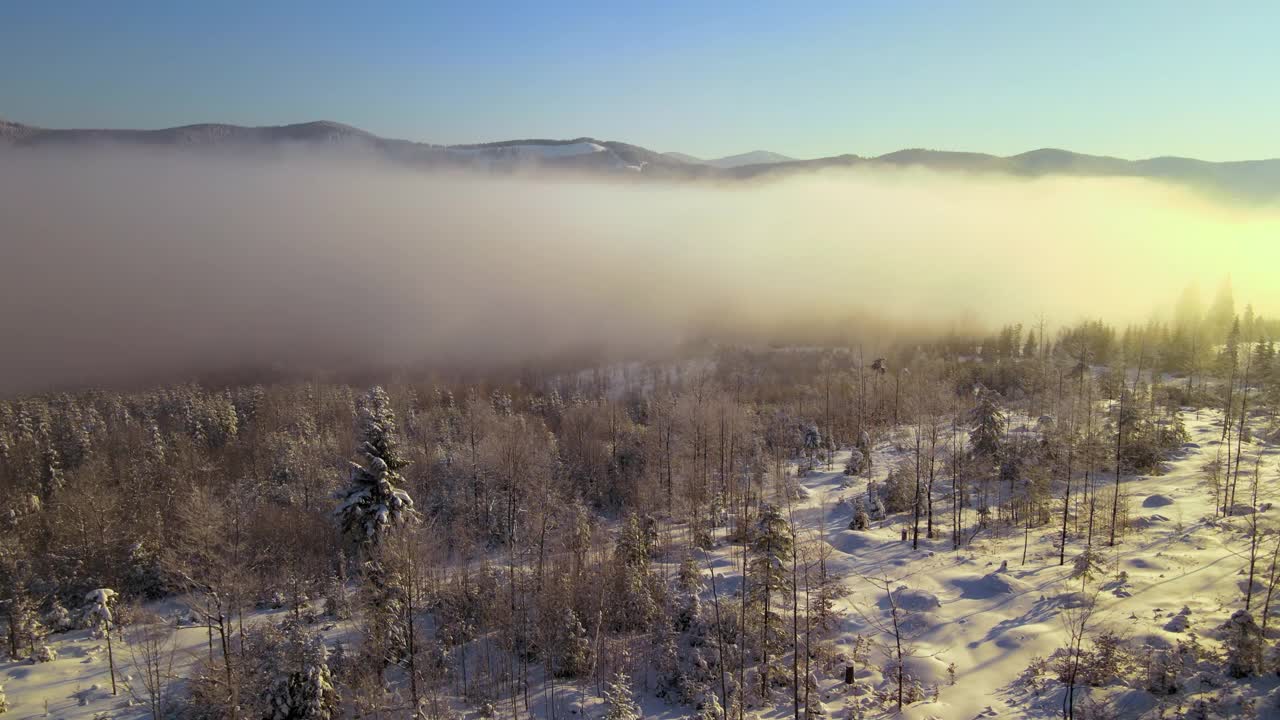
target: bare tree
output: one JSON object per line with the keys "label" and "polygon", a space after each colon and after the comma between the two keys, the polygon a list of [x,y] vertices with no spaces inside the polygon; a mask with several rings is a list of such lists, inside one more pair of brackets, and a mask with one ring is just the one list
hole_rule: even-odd
{"label": "bare tree", "polygon": [[[176,655],[176,633],[161,617],[136,608],[131,614],[134,622],[123,634],[133,672],[126,676],[125,687],[135,701],[146,704],[153,720],[160,720],[171,716],[169,686],[174,674],[174,663]],[[141,687],[135,687],[133,678],[137,679]]]}
{"label": "bare tree", "polygon": [[1097,589],[1092,594],[1088,595],[1084,603],[1076,607],[1065,608],[1059,617],[1068,634],[1067,652],[1060,667],[1060,676],[1066,687],[1063,700],[1062,713],[1065,720],[1075,720],[1075,694],[1084,660],[1084,646],[1092,628],[1091,622],[1097,605]]}

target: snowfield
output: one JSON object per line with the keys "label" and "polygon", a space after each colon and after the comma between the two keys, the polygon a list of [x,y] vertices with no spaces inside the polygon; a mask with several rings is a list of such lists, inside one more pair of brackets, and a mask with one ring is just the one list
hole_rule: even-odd
{"label": "snowfield", "polygon": [[[872,699],[887,688],[882,654],[866,649],[865,640],[890,641],[883,631],[892,618],[883,582],[887,578],[912,657],[905,663],[928,697],[905,708],[903,718],[1061,718],[1064,690],[1051,669],[1037,674],[1027,670],[1069,643],[1068,621],[1096,597],[1089,635],[1112,629],[1140,657],[1171,648],[1194,633],[1208,650],[1221,649],[1221,626],[1242,606],[1249,559],[1251,514],[1218,519],[1200,467],[1218,452],[1221,416],[1215,411],[1183,411],[1191,441],[1169,461],[1166,475],[1124,477],[1130,528],[1116,547],[1106,547],[1106,536],[1095,537],[1094,549],[1102,553],[1103,568],[1087,581],[1072,572],[1084,540],[1073,535],[1061,565],[1056,543],[1060,529],[1054,521],[1030,531],[979,532],[971,545],[952,551],[945,505],[936,506],[938,538],[922,540],[917,551],[901,538],[911,519],[893,515],[864,531],[849,530],[854,498],[865,494],[867,477],[846,477],[841,471],[849,453],[837,453],[830,464],[802,475],[792,508],[799,535],[829,546],[828,565],[847,590],[836,602],[840,622],[832,634],[836,661],[813,670],[825,715],[836,718],[893,716],[892,706]],[[8,662],[0,666],[0,681],[9,699],[8,718],[148,718],[137,659],[121,639],[114,644],[119,694],[111,696],[105,642],[79,630],[50,637],[58,659],[46,663]],[[1184,716],[1198,699],[1210,700],[1215,717],[1277,717],[1280,677],[1228,680],[1221,670],[1185,677],[1180,693],[1162,696],[1120,685],[1077,688],[1077,712],[1088,706],[1100,717],[1147,719]],[[740,588],[740,546],[722,540],[723,528],[708,558],[722,603]],[[601,717],[603,709],[592,682],[561,684],[554,691],[558,717]],[[181,676],[210,651],[204,626],[177,626],[174,632],[173,674]],[[1268,531],[1260,546],[1254,613],[1257,618],[1274,541],[1275,511],[1267,499],[1258,506],[1259,527]],[[634,677],[645,717],[690,717],[692,708],[671,706],[653,695],[654,677]],[[1275,448],[1256,440],[1245,451],[1262,456],[1260,499],[1277,497],[1278,455]],[[791,716],[790,692],[779,690],[773,706],[748,708],[749,717],[778,718]],[[873,480],[881,481],[901,451],[885,441],[875,449]],[[547,717],[548,688],[543,682],[530,689],[532,717]],[[324,637],[330,644],[350,629],[320,619]],[[153,607],[164,618],[182,615],[182,603],[175,599]],[[277,620],[283,611],[257,611],[249,622]],[[844,665],[854,665],[854,684],[844,684]],[[775,671],[790,677],[789,659]],[[708,584],[702,598],[709,607],[713,594]],[[1103,473],[1099,485],[1112,483],[1111,474]]]}

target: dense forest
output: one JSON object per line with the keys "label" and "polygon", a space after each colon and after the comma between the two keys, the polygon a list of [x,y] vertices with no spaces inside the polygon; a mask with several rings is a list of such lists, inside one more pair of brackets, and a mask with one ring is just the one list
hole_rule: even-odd
{"label": "dense forest", "polygon": [[[1200,412],[1218,419],[1222,441],[1202,479],[1216,518],[1253,515],[1248,590],[1238,598],[1240,631],[1220,663],[1229,675],[1256,675],[1276,668],[1262,650],[1276,576],[1271,536],[1259,530],[1258,437],[1274,441],[1280,428],[1280,321],[1238,307],[1226,285],[1206,308],[1190,289],[1161,320],[1122,328],[1097,319],[1051,328],[1038,317],[982,335],[954,333],[918,342],[873,342],[837,347],[716,347],[696,356],[522,375],[516,381],[462,382],[438,375],[398,376],[372,387],[304,380],[225,386],[194,382],[129,392],[98,390],[17,397],[0,401],[0,606],[5,651],[13,660],[53,661],[60,633],[86,627],[107,643],[112,693],[129,694],[155,718],[507,717],[640,717],[647,696],[703,718],[745,718],[770,707],[809,718],[818,712],[818,676],[842,677],[861,663],[877,666],[876,703],[888,711],[947,690],[911,676],[909,630],[898,626],[912,608],[889,574],[852,578],[829,563],[828,513],[855,531],[887,526],[915,552],[979,553],[987,538],[1019,539],[1051,530],[1057,562],[1088,578],[1133,529],[1123,478],[1160,475],[1169,457],[1190,441],[1186,421]],[[845,597],[854,586],[878,588],[889,604],[885,629],[852,656],[840,634]],[[834,469],[867,488],[821,505],[823,523],[798,522],[806,474]],[[1082,637],[1053,659],[1063,683],[1084,683],[1083,669],[1107,663],[1106,644],[1086,643]],[[203,640],[189,673],[173,672],[173,631],[196,628]]]}

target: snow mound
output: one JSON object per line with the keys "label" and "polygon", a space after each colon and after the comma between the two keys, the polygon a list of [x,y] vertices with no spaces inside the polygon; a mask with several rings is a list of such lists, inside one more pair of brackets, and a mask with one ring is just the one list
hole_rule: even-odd
{"label": "snow mound", "polygon": [[1150,508],[1167,506],[1173,504],[1174,500],[1169,496],[1161,494],[1153,494],[1144,499],[1143,503],[1143,507]]}
{"label": "snow mound", "polygon": [[899,618],[899,625],[903,633],[913,636],[922,635],[946,623],[935,613],[926,611],[905,613]]}
{"label": "snow mound", "polygon": [[1168,564],[1162,560],[1158,559],[1137,557],[1123,559],[1121,563],[1129,568],[1156,572],[1162,572],[1169,569]]}
{"label": "snow mound", "polygon": [[901,586],[892,592],[895,603],[899,608],[911,612],[925,612],[935,610],[942,606],[936,595],[924,590]]}
{"label": "snow mound", "polygon": [[1134,718],[1140,717],[1154,708],[1158,704],[1154,695],[1146,690],[1127,688],[1116,692],[1109,697],[1108,707],[1113,712],[1115,717]]}
{"label": "snow mound", "polygon": [[844,530],[832,536],[829,544],[835,549],[842,553],[849,555],[856,555],[866,549],[878,544],[874,536],[868,532],[860,531]]}
{"label": "snow mound", "polygon": [[960,591],[962,598],[973,600],[989,599],[1000,595],[1013,594],[1021,594],[1029,591],[1032,587],[1023,581],[1004,573],[994,572],[977,578],[957,578],[952,582]]}

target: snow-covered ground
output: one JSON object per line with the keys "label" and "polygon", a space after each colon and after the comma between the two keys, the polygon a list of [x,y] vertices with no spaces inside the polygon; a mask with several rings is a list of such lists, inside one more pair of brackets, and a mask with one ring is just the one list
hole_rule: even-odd
{"label": "snow-covered ground", "polygon": [[[923,685],[937,685],[939,696],[913,704],[903,714],[910,718],[1047,718],[1060,716],[1062,693],[1057,681],[1027,683],[1024,673],[1035,657],[1046,658],[1068,643],[1063,610],[1079,604],[1083,582],[1072,574],[1072,559],[1082,551],[1082,540],[1069,542],[1066,565],[1059,565],[1056,522],[1032,530],[1025,564],[1021,531],[996,537],[980,533],[971,546],[952,552],[945,503],[937,504],[938,538],[922,540],[918,551],[899,539],[904,517],[895,515],[865,531],[849,531],[853,499],[865,493],[866,477],[848,478],[840,471],[847,455],[837,454],[830,470],[814,470],[798,479],[803,489],[793,508],[800,535],[829,544],[827,563],[848,590],[836,603],[842,617],[831,637],[843,659],[816,673],[827,716],[848,717],[848,706],[864,705],[870,717],[883,711],[872,707],[868,688],[884,688],[882,655],[872,651],[854,686],[844,685],[841,667],[855,655],[857,637],[886,641],[878,626],[889,616],[882,589],[863,578],[889,577],[914,591],[903,596],[915,658],[907,664]],[[1200,468],[1219,451],[1220,415],[1204,411],[1184,413],[1191,440],[1160,476],[1124,478],[1132,527],[1116,547],[1107,547],[1105,536],[1096,539],[1108,565],[1090,581],[1085,595],[1098,591],[1093,630],[1114,629],[1133,647],[1168,648],[1191,630],[1211,649],[1219,646],[1218,628],[1241,606],[1249,556],[1248,516],[1214,519],[1213,502]],[[59,658],[46,664],[0,663],[0,681],[8,695],[9,718],[148,718],[136,660],[124,643],[113,648],[121,679],[116,697],[110,694],[105,642],[78,630],[49,638]],[[1117,687],[1080,689],[1078,697],[1110,702],[1116,718],[1158,718],[1158,699],[1147,691]],[[1260,526],[1275,527],[1269,502],[1277,496],[1280,449],[1258,442],[1246,445],[1247,457],[1261,453]],[[180,676],[208,653],[206,629],[198,626],[174,629],[174,672]],[[557,687],[559,714],[600,716],[600,702],[590,681]],[[721,542],[709,557],[722,599],[740,587],[738,546]],[[1243,692],[1261,707],[1274,700],[1280,677],[1233,681],[1227,694]],[[688,717],[692,709],[671,707],[643,691],[650,678],[635,677],[646,717]],[[1194,698],[1223,693],[1222,688],[1202,684],[1163,700],[1189,707]],[[876,450],[874,479],[882,479],[898,453],[887,442]],[[785,717],[791,714],[788,692],[775,709],[753,708],[753,717]],[[532,716],[539,717],[550,693],[540,685],[530,690]],[[1230,696],[1217,706],[1226,717],[1246,710]],[[1268,537],[1260,550],[1259,573],[1264,575],[1273,538]],[[332,642],[343,630],[329,625],[324,635]],[[270,618],[273,612],[258,612],[251,621]],[[160,609],[171,613],[178,605],[172,601]]]}
{"label": "snow-covered ground", "polygon": [[[1068,643],[1063,610],[1079,602],[1082,580],[1072,576],[1072,559],[1083,550],[1083,541],[1069,541],[1066,566],[1059,565],[1056,524],[1032,530],[1026,564],[1022,564],[1024,535],[1016,531],[1001,539],[980,535],[971,547],[952,552],[945,507],[936,507],[942,529],[938,540],[922,540],[919,551],[900,539],[901,515],[862,533],[847,529],[852,509],[835,501],[865,492],[864,478],[844,487],[848,479],[837,471],[808,473],[800,482],[809,492],[803,503],[810,526],[817,520],[824,499],[830,506],[825,534],[834,551],[828,563],[841,573],[850,592],[837,603],[845,613],[836,642],[851,657],[853,637],[878,633],[863,615],[887,617],[883,592],[860,577],[904,578],[897,583],[936,597],[939,605],[914,612],[912,634],[918,657],[907,663],[924,683],[941,686],[938,702],[925,700],[904,711],[910,718],[1061,717],[1062,695],[1055,682],[1039,697],[1020,678],[1035,656],[1046,658]],[[1214,520],[1213,500],[1200,469],[1219,448],[1220,414],[1185,412],[1190,441],[1162,476],[1122,478],[1123,492],[1129,496],[1132,528],[1116,547],[1106,547],[1106,537],[1094,540],[1106,556],[1107,570],[1091,580],[1088,591],[1099,590],[1093,628],[1116,630],[1136,647],[1171,648],[1181,635],[1172,619],[1186,607],[1189,626],[1207,646],[1217,646],[1216,629],[1242,606],[1250,546],[1247,517]],[[1118,718],[1154,717],[1155,697],[1143,691],[1087,689],[1077,690],[1077,698],[1110,696]],[[1246,444],[1246,454],[1263,451],[1260,508],[1277,496],[1277,448]],[[826,707],[839,718],[848,693],[841,677],[821,680]],[[1253,694],[1264,694],[1280,684],[1280,679],[1270,678],[1249,682]],[[876,463],[882,474],[892,458],[882,449]],[[1273,527],[1272,510],[1261,514],[1261,527]],[[1191,688],[1180,697],[1189,708],[1197,689]],[[955,685],[949,685],[948,664],[955,663]],[[1259,559],[1259,573],[1265,573],[1267,558]],[[1241,493],[1248,484],[1242,467]]]}

